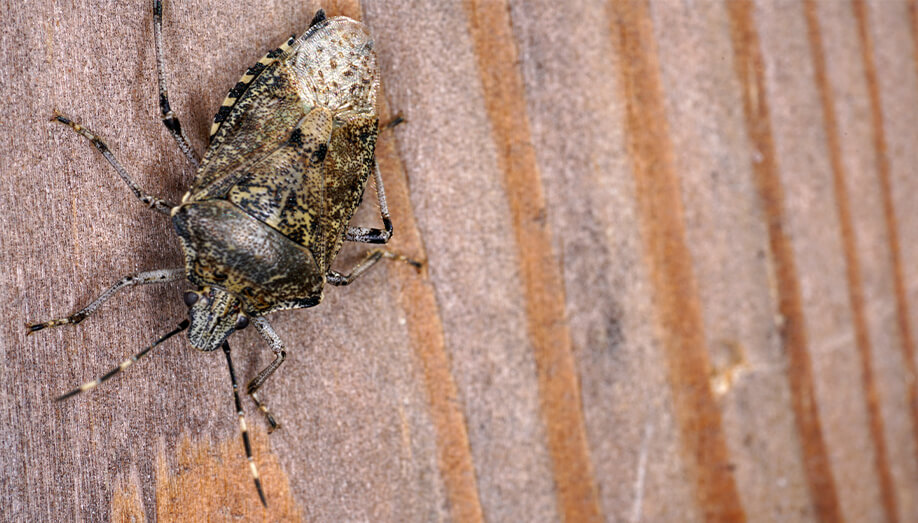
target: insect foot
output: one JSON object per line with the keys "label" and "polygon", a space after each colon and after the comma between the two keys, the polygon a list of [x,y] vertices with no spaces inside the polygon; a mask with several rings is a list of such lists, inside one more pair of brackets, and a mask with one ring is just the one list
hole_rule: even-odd
{"label": "insect foot", "polygon": [[[57,326],[81,323],[116,293],[128,287],[186,279],[190,287],[181,295],[189,314],[177,327],[105,374],[58,397],[60,401],[92,389],[121,372],[183,330],[192,346],[207,353],[221,349],[225,356],[245,453],[259,499],[268,505],[252,452],[227,338],[252,324],[273,352],[275,358],[248,383],[246,390],[272,430],[280,427],[259,394],[259,389],[287,358],[285,345],[265,317],[273,312],[317,306],[322,300],[325,284],[349,285],[382,259],[396,260],[421,269],[422,263],[382,249],[373,249],[344,275],[330,268],[345,241],[386,245],[393,233],[382,178],[374,155],[380,123],[375,109],[379,78],[373,41],[365,25],[345,17],[327,18],[320,9],[303,35],[292,37],[250,67],[229,92],[214,117],[208,148],[202,157],[191,147],[169,102],[162,39],[162,1],[153,0],[153,30],[158,82],[158,99],[162,122],[197,173],[191,186],[178,205],[145,193],[111,152],[111,148],[99,135],[55,110],[52,118],[91,142],[140,201],[153,210],[170,217],[183,252],[184,266],[143,272],[123,278],[82,309],[66,317],[27,325],[27,334]],[[348,226],[372,174],[383,228]]]}

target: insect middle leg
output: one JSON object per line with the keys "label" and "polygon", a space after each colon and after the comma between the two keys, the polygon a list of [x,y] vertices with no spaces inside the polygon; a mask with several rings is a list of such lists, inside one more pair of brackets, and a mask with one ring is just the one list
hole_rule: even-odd
{"label": "insect middle leg", "polygon": [[56,121],[68,126],[80,135],[89,140],[92,144],[114,168],[122,179],[129,187],[136,197],[149,207],[164,214],[169,215],[174,205],[162,199],[144,193],[111,152],[106,143],[97,135],[87,128],[78,123],[74,122],[71,118],[55,110],[51,121]]}
{"label": "insect middle leg", "polygon": [[93,313],[106,301],[123,288],[139,285],[170,282],[185,278],[184,268],[157,270],[139,273],[122,278],[119,282],[104,292],[88,305],[70,316],[38,323],[31,323],[26,325],[27,335],[46,328],[69,324],[78,324]]}
{"label": "insect middle leg", "polygon": [[264,317],[259,317],[254,320],[254,324],[257,330],[268,343],[275,355],[275,359],[265,368],[256,375],[247,385],[247,392],[265,416],[269,426],[269,434],[281,426],[276,422],[266,405],[257,397],[257,391],[285,360],[286,354],[283,343],[270,324]]}
{"label": "insect middle leg", "polygon": [[375,244],[384,244],[388,242],[393,233],[393,228],[390,217],[388,208],[381,173],[377,163],[375,166],[375,178],[377,195],[381,216],[384,226],[384,231],[377,228],[353,227],[348,227],[345,238],[348,241]]}
{"label": "insect middle leg", "polygon": [[[381,216],[384,226],[383,230],[376,228],[352,227],[347,228],[345,240],[363,243],[380,244],[386,244],[393,234],[393,228],[388,209],[381,173],[378,164],[374,162],[375,171],[374,175],[375,179],[378,202],[380,209]],[[389,122],[380,126],[385,130],[391,129],[405,122],[404,118],[399,113]]]}
{"label": "insect middle leg", "polygon": [[158,78],[159,100],[162,121],[184,154],[196,169],[200,165],[200,160],[195,150],[191,147],[178,119],[172,111],[169,101],[166,82],[162,36],[162,0],[154,0],[153,5],[154,39]]}

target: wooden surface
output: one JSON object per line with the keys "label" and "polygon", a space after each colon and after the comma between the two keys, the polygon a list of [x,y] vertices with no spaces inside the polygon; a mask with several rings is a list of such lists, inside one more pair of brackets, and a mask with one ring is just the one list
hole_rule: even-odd
{"label": "wooden surface", "polygon": [[[271,316],[290,358],[262,391],[284,428],[270,436],[252,403],[245,403],[270,507],[262,510],[246,469],[223,356],[197,352],[178,336],[114,381],[59,405],[52,397],[105,371],[177,324],[185,316],[181,283],[125,291],[83,324],[25,336],[24,323],[69,314],[126,273],[182,264],[169,220],[143,208],[86,140],[47,119],[56,107],[99,133],[144,188],[175,202],[194,175],[158,118],[151,12],[147,1],[0,2],[0,97],[4,113],[0,125],[0,304],[0,521],[118,520],[521,521],[918,521],[918,387],[914,335],[918,320],[918,58],[918,6],[914,0],[599,1],[322,2],[329,13],[362,18],[375,36],[384,86],[382,115],[400,112],[409,122],[382,136],[378,152],[397,231],[392,248],[429,262],[423,274],[393,264],[375,270],[348,288],[330,288],[320,307]],[[164,38],[172,104],[197,151],[203,151],[214,110],[244,70],[291,34],[304,31],[318,2],[174,0],[165,6]],[[251,328],[231,338],[238,375],[247,380],[271,359],[270,351]],[[354,220],[367,224],[378,219],[371,197]],[[337,266],[358,258],[362,248],[347,247]]]}

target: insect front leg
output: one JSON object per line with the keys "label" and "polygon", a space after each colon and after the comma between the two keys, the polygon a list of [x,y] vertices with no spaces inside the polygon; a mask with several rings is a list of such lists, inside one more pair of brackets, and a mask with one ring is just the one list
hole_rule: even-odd
{"label": "insect front leg", "polygon": [[372,267],[382,259],[390,259],[407,263],[420,270],[423,264],[399,254],[383,249],[374,249],[367,252],[364,258],[352,267],[347,274],[342,274],[337,271],[329,270],[326,276],[326,281],[332,285],[341,286],[348,285]]}
{"label": "insect front leg", "polygon": [[125,277],[98,297],[87,306],[68,317],[37,323],[26,324],[27,335],[46,328],[69,324],[78,324],[93,313],[106,301],[121,289],[138,285],[169,282],[181,279],[185,276],[183,268],[157,270],[139,273]]}
{"label": "insect front leg", "polygon": [[200,160],[195,150],[191,147],[178,119],[172,111],[169,101],[166,83],[162,37],[162,0],[154,0],[153,5],[154,40],[157,65],[159,96],[159,102],[162,121],[184,154],[196,169],[200,165]]}
{"label": "insect front leg", "polygon": [[174,205],[162,199],[144,193],[114,156],[105,142],[97,135],[87,128],[75,122],[70,118],[55,110],[51,120],[59,122],[68,126],[80,135],[89,140],[93,145],[113,167],[138,199],[151,208],[164,214],[169,215]]}
{"label": "insect front leg", "polygon": [[264,317],[259,317],[254,320],[254,324],[257,330],[268,343],[275,355],[275,359],[264,369],[257,374],[247,385],[247,392],[265,416],[269,424],[269,433],[280,427],[271,414],[266,405],[257,397],[257,391],[263,384],[277,369],[285,360],[286,354],[283,343],[270,324]]}
{"label": "insect front leg", "polygon": [[253,457],[244,414],[239,396],[238,385],[232,363],[229,344],[225,340],[222,345],[226,359],[230,376],[236,411],[237,416],[243,441],[246,458],[249,464],[251,474],[258,494],[263,506],[267,507],[267,503],[255,462]]}

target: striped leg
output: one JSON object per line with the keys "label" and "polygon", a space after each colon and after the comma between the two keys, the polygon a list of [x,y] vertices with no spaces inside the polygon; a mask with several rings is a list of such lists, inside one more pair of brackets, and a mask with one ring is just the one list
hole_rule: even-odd
{"label": "striped leg", "polygon": [[265,368],[256,375],[247,385],[247,392],[265,416],[269,425],[269,434],[280,427],[280,424],[276,422],[266,405],[257,397],[257,391],[263,384],[277,369],[285,360],[286,354],[283,343],[266,319],[262,317],[258,317],[254,321],[257,330],[268,343],[275,355],[275,359]]}
{"label": "striped leg", "polygon": [[139,285],[158,283],[164,283],[178,280],[184,278],[184,268],[177,268],[173,269],[164,269],[138,273],[124,278],[103,293],[87,306],[70,316],[38,323],[26,323],[27,335],[46,328],[69,324],[78,324],[93,313],[114,294],[124,288]]}
{"label": "striped leg", "polygon": [[261,485],[255,462],[253,457],[244,414],[241,403],[238,390],[238,385],[231,360],[229,344],[225,340],[222,347],[225,354],[230,375],[234,397],[237,417],[239,421],[245,452],[255,486],[263,506],[267,507],[266,498]]}
{"label": "striped leg", "polygon": [[176,329],[164,335],[151,345],[126,360],[99,378],[85,383],[74,389],[56,398],[55,401],[62,401],[83,392],[90,390],[123,371],[144,356],[154,348],[161,344],[176,334],[186,329],[189,325],[189,320],[183,320]]}
{"label": "striped leg", "polygon": [[200,165],[200,160],[196,153],[189,143],[178,119],[171,109],[167,92],[162,39],[162,0],[154,0],[153,5],[154,36],[157,64],[159,95],[159,102],[162,121],[173,137],[184,154],[196,169]]}
{"label": "striped leg", "polygon": [[85,138],[89,140],[92,144],[114,168],[122,179],[129,187],[136,197],[151,208],[164,214],[169,215],[174,205],[162,199],[144,193],[110,151],[108,147],[104,141],[89,129],[75,122],[67,116],[62,114],[55,109],[51,120],[59,122],[66,125]]}

